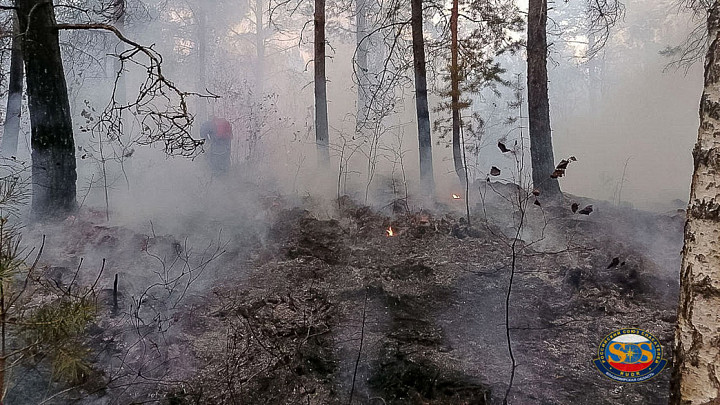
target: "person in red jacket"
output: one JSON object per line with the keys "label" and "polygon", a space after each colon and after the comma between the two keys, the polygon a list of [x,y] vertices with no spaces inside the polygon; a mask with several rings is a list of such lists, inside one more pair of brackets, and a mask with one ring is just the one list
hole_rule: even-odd
{"label": "person in red jacket", "polygon": [[230,166],[231,146],[233,136],[232,129],[232,125],[227,120],[217,117],[211,117],[211,119],[201,125],[201,138],[206,140],[209,165],[213,174],[217,176],[221,176],[227,174]]}

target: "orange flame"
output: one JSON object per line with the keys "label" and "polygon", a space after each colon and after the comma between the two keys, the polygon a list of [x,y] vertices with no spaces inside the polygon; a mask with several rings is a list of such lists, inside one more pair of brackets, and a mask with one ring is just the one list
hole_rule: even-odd
{"label": "orange flame", "polygon": [[463,198],[460,195],[456,194],[452,194],[452,198],[456,200]]}
{"label": "orange flame", "polygon": [[388,237],[392,237],[395,236],[395,233],[391,226],[387,228],[386,233]]}

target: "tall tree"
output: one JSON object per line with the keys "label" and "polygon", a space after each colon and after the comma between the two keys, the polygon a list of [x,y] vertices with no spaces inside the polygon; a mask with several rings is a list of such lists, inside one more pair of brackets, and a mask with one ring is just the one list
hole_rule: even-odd
{"label": "tall tree", "polygon": [[691,189],[690,203],[688,207],[680,282],[681,284],[677,326],[675,331],[674,370],[671,386],[670,405],[707,405],[720,403],[720,301],[720,247],[717,242],[720,225],[720,206],[718,200],[720,185],[717,181],[717,176],[720,171],[720,139],[716,136],[720,128],[720,3],[716,0],[710,4],[707,22],[710,47],[707,53],[705,63],[704,90],[700,104],[700,123],[697,142],[693,151],[694,167]]}
{"label": "tall tree", "polygon": [[[439,112],[450,112],[450,119],[442,116],[434,121],[434,128],[439,134],[438,139],[445,139],[450,133],[453,156],[454,169],[461,183],[465,183],[466,171],[464,160],[465,153],[464,144],[466,140],[465,134],[477,141],[482,134],[483,118],[478,110],[464,118],[462,113],[471,108],[473,100],[469,95],[478,94],[486,88],[491,88],[497,93],[496,86],[510,84],[501,77],[505,71],[495,59],[499,55],[507,52],[514,53],[522,44],[514,37],[525,25],[513,1],[497,0],[491,2],[454,0],[450,9],[449,22],[449,30],[445,30],[445,25],[442,18],[438,24],[444,34],[430,46],[444,58],[449,58],[447,79],[449,83],[448,88],[440,91],[443,100],[435,109]],[[449,50],[449,56],[444,54]]]}
{"label": "tall tree", "polygon": [[[207,36],[208,26],[207,16],[204,3],[200,0],[195,7],[194,15],[196,26],[197,45],[198,75],[196,79],[196,91],[201,94],[205,94],[207,89],[207,66],[208,62],[207,51]],[[208,119],[206,100],[202,99],[198,99],[197,115],[201,123]]]}
{"label": "tall tree", "polygon": [[24,76],[23,57],[21,44],[22,40],[19,34],[18,20],[16,15],[13,20],[13,34],[7,105],[6,118],[2,140],[0,144],[0,154],[4,157],[10,157],[17,154],[21,116],[22,106],[22,97]]}
{"label": "tall tree", "polygon": [[[114,25],[105,23],[56,23],[54,3],[50,0],[14,0],[21,36],[31,125],[32,173],[32,198],[31,213],[36,218],[61,218],[76,208],[76,185],[77,177],[74,140],[70,106],[59,42],[59,30],[99,30],[108,31],[133,48],[124,51],[121,57],[145,68],[147,76],[135,101],[124,109],[130,110],[140,122],[153,124],[144,126],[142,137],[136,141],[140,144],[162,142],[167,153],[193,157],[202,142],[193,138],[190,133],[192,118],[187,109],[187,92],[181,90],[165,76],[162,70],[162,56],[150,47],[143,46],[129,39]],[[111,103],[100,116],[91,130],[109,133],[118,130],[119,109],[115,103]]]}
{"label": "tall tree", "polygon": [[529,130],[532,168],[532,176],[534,187],[541,191],[542,195],[551,198],[558,198],[561,194],[558,180],[550,177],[555,167],[551,131],[548,86],[547,57],[548,50],[546,24],[547,26],[547,0],[530,0],[528,12],[527,47],[527,78]]}
{"label": "tall tree", "polygon": [[323,164],[329,164],[329,131],[327,101],[326,74],[325,64],[326,60],[325,27],[325,0],[315,0],[314,17],[314,84],[315,106],[315,120],[316,140],[319,156],[319,161]]}
{"label": "tall tree", "polygon": [[432,156],[432,148],[431,131],[429,115],[427,81],[426,61],[425,54],[425,42],[423,34],[423,9],[422,0],[411,0],[411,17],[413,61],[415,83],[419,152],[421,185],[424,193],[428,196],[434,195],[434,180]]}
{"label": "tall tree", "polygon": [[450,92],[451,98],[452,130],[452,144],[454,168],[462,184],[466,181],[466,173],[464,161],[462,153],[461,134],[460,95],[460,69],[458,61],[458,54],[459,50],[458,37],[459,0],[453,0],[452,5],[450,22],[451,38],[451,57],[450,74],[451,88]]}
{"label": "tall tree", "polygon": [[602,102],[603,92],[603,78],[604,62],[605,58],[603,52],[591,53],[596,47],[596,36],[594,32],[590,32],[588,36],[588,55],[587,66],[588,74],[587,78],[589,105],[590,111],[597,111]]}
{"label": "tall tree", "polygon": [[256,87],[255,91],[257,97],[262,98],[264,94],[265,66],[267,32],[264,21],[264,5],[263,0],[256,0],[254,9],[256,34],[255,38],[256,44],[256,57],[257,57],[255,69],[256,69]]}
{"label": "tall tree", "polygon": [[46,0],[16,0],[20,31],[24,33],[22,43],[25,63],[29,111],[31,124],[32,172],[32,212],[35,217],[60,216],[76,209],[76,182],[77,178],[74,137],[67,88],[62,61],[56,24],[53,3]]}
{"label": "tall tree", "polygon": [[[126,0],[113,0],[112,7],[112,21],[114,26],[121,32],[125,32],[126,10]],[[123,68],[122,62],[119,58],[115,58],[115,71],[118,75],[117,80],[115,99],[119,104],[126,104],[126,89],[125,76],[120,73]],[[124,42],[118,39],[116,47],[116,53],[119,55],[123,53],[125,49],[125,45]]]}
{"label": "tall tree", "polygon": [[369,70],[368,63],[368,56],[369,52],[368,48],[369,38],[367,38],[368,25],[367,20],[368,4],[367,0],[356,0],[356,63],[356,74],[358,82],[357,89],[356,132],[362,132],[368,113],[366,94],[369,90],[368,75]]}

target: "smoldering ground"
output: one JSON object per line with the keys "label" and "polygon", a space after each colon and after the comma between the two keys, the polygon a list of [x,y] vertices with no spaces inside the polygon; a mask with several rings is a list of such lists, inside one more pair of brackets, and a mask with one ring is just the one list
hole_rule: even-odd
{"label": "smoldering ground", "polygon": [[[45,273],[62,285],[93,283],[105,258],[105,268],[100,275],[98,320],[89,330],[96,378],[67,397],[86,403],[139,400],[199,401],[203,403],[231,402],[234,396],[271,403],[303,402],[346,403],[351,391],[358,402],[372,403],[375,397],[393,403],[431,400],[440,403],[501,401],[509,370],[503,312],[508,272],[515,257],[517,277],[510,308],[517,376],[510,400],[605,403],[632,398],[644,402],[661,401],[666,390],[667,372],[652,383],[619,391],[588,365],[596,344],[608,330],[627,325],[649,325],[663,342],[668,343],[674,315],[677,274],[682,218],[621,209],[610,204],[569,196],[564,205],[547,209],[530,204],[524,224],[519,224],[511,198],[524,191],[518,187],[480,182],[472,212],[476,228],[468,238],[462,212],[450,197],[440,210],[420,212],[366,207],[347,198],[324,202],[313,199],[286,199],[274,194],[256,198],[261,191],[238,179],[208,183],[203,175],[193,198],[180,203],[188,214],[181,216],[165,207],[179,205],[160,186],[144,197],[156,211],[139,204],[135,226],[107,223],[103,212],[86,210],[58,226],[29,229],[28,235],[46,234]],[[29,385],[48,382],[40,367],[12,388],[10,398],[23,398]],[[113,310],[112,285],[114,274],[120,274],[120,310]],[[594,205],[595,211],[587,216],[572,213],[571,202]],[[518,225],[524,228],[515,256],[511,248]],[[219,252],[184,289],[195,268]],[[215,201],[240,184],[232,201]],[[623,266],[607,269],[614,256],[622,258]],[[397,236],[387,237],[386,228],[393,227]],[[184,193],[191,190],[186,172]],[[124,218],[122,212],[113,212],[111,218]],[[81,256],[83,271],[75,274]],[[185,166],[197,171],[198,161]],[[141,221],[140,213],[154,212]],[[549,372],[562,382],[547,379]],[[178,275],[180,283],[166,282]]]}
{"label": "smoldering ground", "polygon": [[[578,156],[560,183],[568,193],[560,203],[533,202],[526,157],[517,157],[527,144],[525,107],[509,108],[508,99],[486,90],[474,105],[485,114],[481,135],[471,141],[471,184],[458,183],[446,139],[434,139],[437,202],[420,193],[413,94],[407,82],[395,89],[398,99],[380,131],[358,136],[352,59],[354,44],[332,39],[332,58],[328,58],[331,170],[316,163],[308,42],[283,47],[303,24],[265,39],[275,48],[262,71],[246,57],[252,24],[241,9],[231,35],[217,35],[205,61],[199,59],[197,45],[182,34],[196,29],[193,9],[181,3],[153,24],[130,30],[140,40],[160,43],[168,70],[179,86],[221,97],[191,99],[191,110],[230,119],[235,131],[231,171],[220,179],[208,169],[206,153],[193,158],[167,157],[161,145],[99,150],[119,140],[82,130],[86,101],[100,110],[107,103],[109,74],[71,81],[78,147],[78,212],[54,224],[28,224],[24,232],[24,245],[44,248],[37,274],[65,292],[94,285],[98,309],[85,337],[92,374],[76,388],[67,389],[42,358],[19,369],[8,391],[8,403],[125,403],[136,402],[203,403],[496,403],[503,399],[511,371],[507,334],[516,360],[514,384],[508,395],[511,403],[657,403],[666,400],[668,372],[646,385],[619,387],[590,368],[597,344],[608,331],[633,324],[650,329],[668,348],[674,317],[683,219],[672,200],[683,197],[691,175],[690,144],[695,135],[697,72],[660,74],[665,62],[656,51],[685,34],[686,27],[656,17],[642,27],[643,6],[632,9],[626,30],[609,42],[600,98],[593,97],[588,62],[574,59],[577,46],[558,43],[553,51],[559,65],[550,71],[557,157]],[[142,69],[128,66],[126,87],[134,90],[144,77]],[[654,36],[641,44],[629,41],[640,27]],[[572,204],[595,207],[590,216],[573,212]],[[196,73],[207,68],[209,81],[198,88]],[[218,27],[234,14],[207,16]],[[650,213],[630,209],[628,203],[662,212]],[[29,158],[27,138],[17,159]],[[601,105],[583,111],[575,107],[594,101]],[[513,153],[497,149],[498,140],[506,141]],[[514,290],[509,291],[509,272],[515,271]],[[193,137],[205,117],[197,117]],[[141,129],[127,125],[130,137]],[[472,225],[465,221],[467,201]]]}

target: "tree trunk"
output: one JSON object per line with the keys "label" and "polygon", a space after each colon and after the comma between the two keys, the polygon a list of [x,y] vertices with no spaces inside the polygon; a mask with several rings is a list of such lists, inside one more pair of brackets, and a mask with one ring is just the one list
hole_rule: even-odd
{"label": "tree trunk", "polygon": [[[588,113],[593,114],[599,110],[600,103],[601,99],[599,90],[601,86],[601,83],[599,77],[599,72],[598,59],[601,54],[596,52],[587,62],[588,74],[588,94],[589,102],[587,103]],[[595,34],[591,33],[588,36],[588,50],[594,50],[597,45],[596,42],[596,38]]]}
{"label": "tree trunk", "polygon": [[[260,103],[264,103],[265,87],[264,88],[265,72],[266,44],[266,33],[264,25],[264,11],[263,0],[256,0],[254,10],[256,31],[255,36],[256,55],[255,72],[254,101]],[[262,118],[252,115],[248,130],[250,133],[248,137],[249,143],[246,158],[248,160],[254,157],[255,147],[261,137],[262,122]]]}
{"label": "tree trunk", "polygon": [[708,17],[708,37],[711,42],[706,58],[704,89],[700,105],[700,124],[697,142],[693,152],[694,164],[690,201],[687,216],[681,273],[681,284],[677,325],[675,333],[674,368],[671,386],[670,405],[701,405],[720,404],[720,302],[720,247],[718,243],[718,234],[720,227],[720,185],[717,181],[717,176],[720,171],[720,139],[716,136],[720,130],[720,4],[714,2]]}
{"label": "tree trunk", "polygon": [[463,147],[461,137],[460,92],[460,74],[458,62],[458,28],[459,6],[459,0],[453,0],[450,23],[451,35],[451,64],[450,68],[451,90],[452,131],[452,139],[453,159],[455,171],[462,183],[466,183],[466,177],[462,151]]}
{"label": "tree trunk", "polygon": [[414,68],[416,99],[416,106],[418,126],[418,131],[420,166],[420,172],[422,191],[428,196],[434,195],[434,182],[432,156],[432,146],[428,102],[428,97],[423,29],[423,17],[422,0],[411,0],[411,14],[412,42],[414,62]]}
{"label": "tree trunk", "polygon": [[[205,94],[207,90],[207,17],[204,8],[203,2],[198,2],[195,14],[197,29],[197,44],[198,66],[198,75],[196,79],[196,91],[201,94]],[[207,103],[205,98],[198,98],[197,111],[197,117],[201,123],[208,120]]]}
{"label": "tree trunk", "polygon": [[21,44],[21,39],[19,35],[18,20],[16,15],[13,22],[13,32],[14,34],[12,44],[11,59],[6,118],[2,140],[0,144],[0,153],[2,157],[9,158],[17,154],[20,125],[21,120],[22,98],[24,75],[23,58]]}
{"label": "tree trunk", "polygon": [[67,88],[61,56],[54,12],[53,3],[46,0],[16,0],[20,30],[24,33],[22,46],[24,54],[29,108],[32,131],[31,139],[32,155],[32,214],[36,218],[65,216],[76,208],[76,182],[77,178],[74,139]]}
{"label": "tree trunk", "polygon": [[256,37],[256,53],[257,57],[256,64],[256,96],[260,101],[264,95],[264,87],[265,59],[266,49],[265,47],[266,33],[264,25],[264,11],[263,0],[256,0],[255,9]]}
{"label": "tree trunk", "polygon": [[[127,101],[125,77],[121,71],[122,67],[122,63],[118,57],[114,63],[114,70],[117,75],[117,79],[115,91],[115,101],[123,106]],[[113,18],[114,26],[124,33],[125,27],[126,5],[125,0],[113,0]],[[125,49],[125,45],[123,41],[118,40],[116,44],[116,53],[119,55],[123,53]]]}
{"label": "tree trunk", "polygon": [[540,190],[543,195],[552,199],[561,196],[558,180],[550,177],[555,168],[551,133],[548,88],[547,57],[547,35],[546,31],[547,17],[547,0],[530,0],[528,12],[527,59],[528,102],[529,112],[529,129],[531,148],[532,176],[534,187]]}
{"label": "tree trunk", "polygon": [[5,396],[7,391],[6,387],[7,353],[7,332],[6,328],[7,324],[7,318],[5,304],[5,288],[4,284],[5,280],[0,280],[0,403],[5,402]]}
{"label": "tree trunk", "polygon": [[321,164],[329,165],[329,137],[328,122],[327,99],[325,61],[326,50],[325,39],[325,0],[315,0],[314,21],[314,77],[316,141]]}
{"label": "tree trunk", "polygon": [[[114,69],[115,77],[113,101],[121,107],[127,105],[127,91],[126,76],[123,71],[124,68],[119,56],[114,59]],[[113,0],[112,7],[113,17],[113,24],[121,33],[125,33],[125,27],[127,11],[127,0]],[[129,154],[128,146],[123,146],[120,163],[129,192],[131,185],[127,174],[132,166],[132,160],[125,157]],[[118,136],[122,136],[126,134],[131,136],[132,125],[128,125],[127,114],[123,108],[118,111],[119,117],[119,123]],[[115,53],[120,56],[126,51],[125,42],[118,39],[115,45]],[[106,174],[106,158],[101,154],[101,160],[103,171],[103,179],[104,183],[108,181]],[[109,197],[107,187],[107,183],[105,186],[106,208],[106,217],[109,221]],[[98,139],[101,153],[103,140],[101,135]]]}
{"label": "tree trunk", "polygon": [[364,128],[368,113],[367,100],[365,96],[369,89],[367,77],[369,69],[368,64],[368,51],[367,24],[367,7],[368,5],[366,0],[356,0],[356,64],[358,84],[357,91],[356,130],[358,133],[362,133]]}

